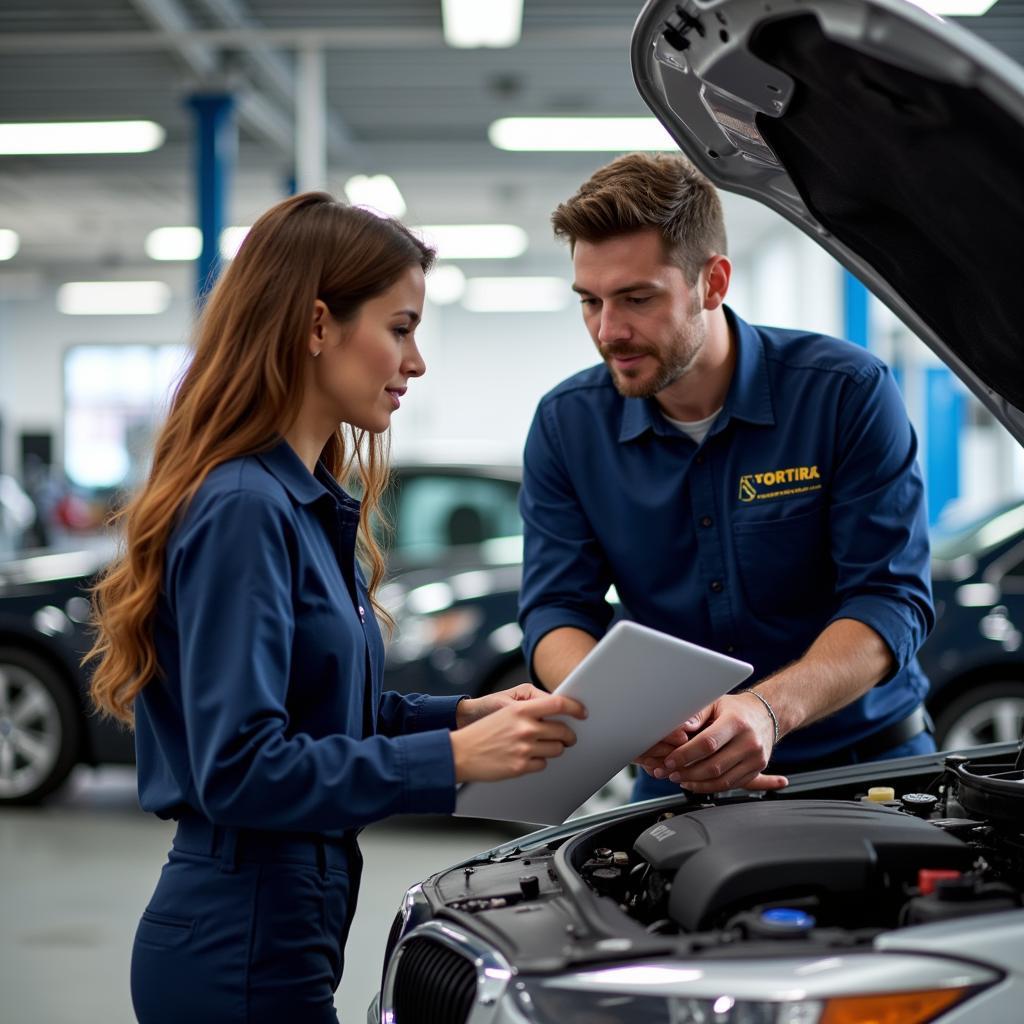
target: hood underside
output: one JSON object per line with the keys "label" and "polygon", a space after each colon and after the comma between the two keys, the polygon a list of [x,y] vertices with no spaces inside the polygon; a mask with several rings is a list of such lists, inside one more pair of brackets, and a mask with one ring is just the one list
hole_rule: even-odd
{"label": "hood underside", "polygon": [[856,275],[950,366],[1020,441],[1024,441],[1024,290],[1020,283],[1020,232],[1024,219],[1024,70],[968,32],[897,0],[737,0],[683,5],[652,0],[639,16],[632,40],[632,70],[642,97],[691,160],[719,187],[760,200],[800,227]]}

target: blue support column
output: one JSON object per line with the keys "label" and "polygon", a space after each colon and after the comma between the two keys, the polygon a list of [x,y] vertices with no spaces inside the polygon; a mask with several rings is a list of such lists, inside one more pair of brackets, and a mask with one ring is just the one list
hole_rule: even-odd
{"label": "blue support column", "polygon": [[926,474],[929,523],[935,523],[948,503],[959,496],[960,458],[959,443],[965,405],[963,395],[949,370],[944,367],[930,367],[925,372],[926,396]]}
{"label": "blue support column", "polygon": [[189,97],[188,104],[195,116],[196,142],[195,150],[197,222],[202,235],[202,251],[197,261],[196,293],[199,306],[215,282],[220,270],[220,236],[225,224],[228,190],[236,152],[236,135],[234,121],[234,98],[227,94],[198,94]]}
{"label": "blue support column", "polygon": [[848,271],[843,270],[843,305],[844,337],[865,348],[869,347],[869,321],[868,310],[869,292],[861,282]]}

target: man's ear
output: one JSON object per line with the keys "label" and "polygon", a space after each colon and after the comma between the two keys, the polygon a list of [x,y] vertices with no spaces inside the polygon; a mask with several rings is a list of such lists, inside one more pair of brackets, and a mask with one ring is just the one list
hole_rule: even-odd
{"label": "man's ear", "polygon": [[725,255],[715,255],[710,258],[703,269],[704,283],[703,306],[704,310],[714,310],[721,306],[725,299],[731,278],[731,263]]}

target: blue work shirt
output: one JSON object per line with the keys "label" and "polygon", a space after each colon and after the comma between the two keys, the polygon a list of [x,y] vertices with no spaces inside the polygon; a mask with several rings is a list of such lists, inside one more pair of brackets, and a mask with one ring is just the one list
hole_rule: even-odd
{"label": "blue work shirt", "polygon": [[360,504],[344,492],[322,465],[312,476],[290,445],[281,440],[272,450],[228,461],[210,472],[169,538],[154,630],[160,674],[142,690],[135,704],[139,789],[141,806],[165,818],[194,813],[225,826],[335,834],[396,813],[451,812],[454,806],[455,782],[449,730],[455,727],[456,697],[403,696],[380,690],[385,649],[354,551]]}
{"label": "blue work shirt", "polygon": [[796,762],[832,754],[909,715],[929,687],[914,655],[933,624],[926,512],[915,437],[897,389],[885,364],[855,345],[812,333],[754,327],[727,311],[738,358],[723,408],[699,446],[668,422],[654,399],[622,398],[603,364],[586,370],[557,386],[540,401],[526,444],[520,505],[524,520],[525,563],[519,610],[528,665],[540,638],[557,627],[576,627],[600,639],[614,614],[604,595],[613,584],[628,616],[645,625],[750,662],[756,682],[802,656],[828,623],[843,618],[859,620],[879,633],[896,659],[892,674],[844,710],[786,736],[775,751],[779,761]]}

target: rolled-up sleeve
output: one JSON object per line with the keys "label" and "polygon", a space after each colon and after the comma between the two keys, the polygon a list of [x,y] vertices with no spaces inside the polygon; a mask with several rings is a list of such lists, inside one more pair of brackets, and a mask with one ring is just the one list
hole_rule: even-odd
{"label": "rolled-up sleeve", "polygon": [[603,635],[614,612],[604,598],[612,581],[609,565],[570,480],[562,447],[559,443],[552,401],[543,401],[537,411],[525,446],[523,483],[520,494],[520,509],[524,524],[524,562],[519,611],[526,662],[532,672],[534,650],[540,639],[553,629],[569,626],[579,628],[599,639]]}
{"label": "rolled-up sleeve", "polygon": [[[316,739],[304,733],[290,734],[286,704],[295,626],[292,596],[295,535],[288,508],[265,495],[242,491],[220,496],[190,520],[168,551],[167,596],[178,627],[182,710],[187,740],[188,763],[198,803],[211,820],[221,824],[273,829],[326,831],[362,825],[399,812],[450,812],[454,805],[455,781],[450,741],[441,708],[419,711],[420,731],[413,735],[358,738],[337,733]],[[362,679],[348,681],[361,693]]]}
{"label": "rolled-up sleeve", "polygon": [[838,433],[843,448],[835,470],[831,509],[832,554],[835,568],[838,607],[831,619],[853,618],[873,628],[892,651],[897,672],[911,661],[934,623],[930,584],[930,554],[923,482],[917,462],[917,443],[896,385],[886,367],[872,364],[851,381],[844,399]]}

